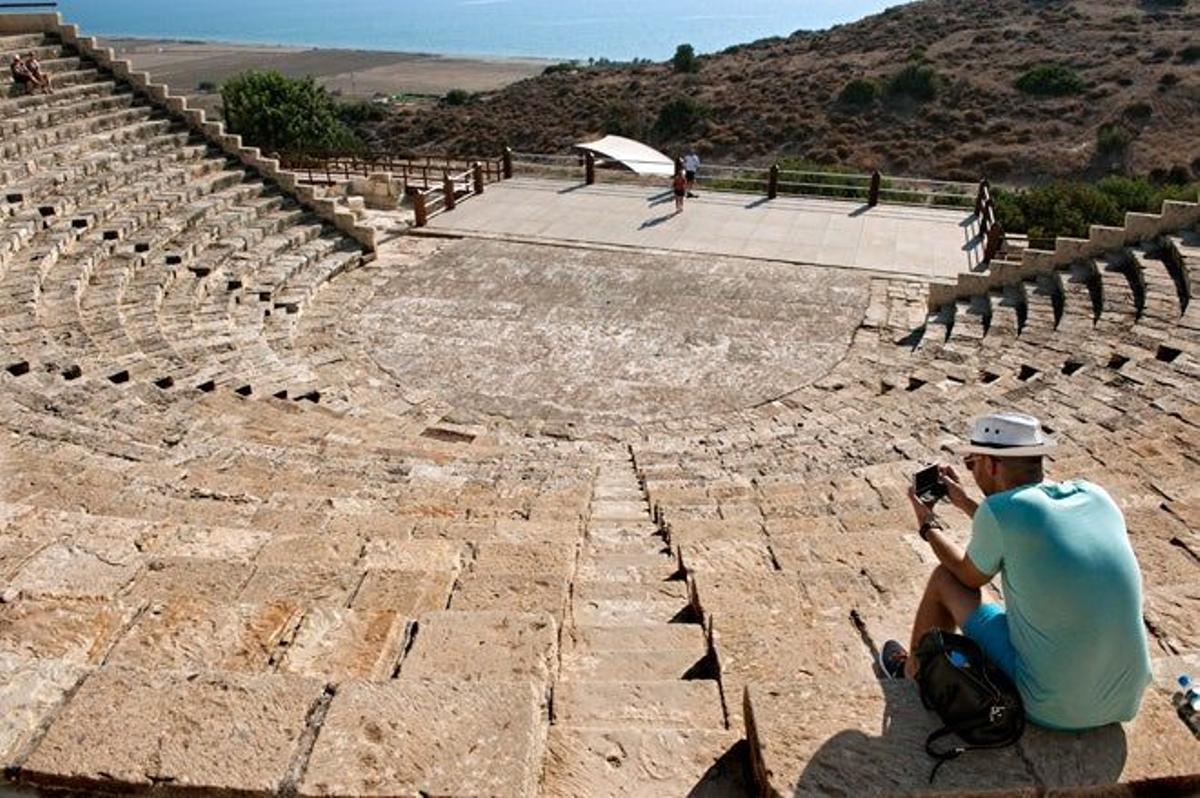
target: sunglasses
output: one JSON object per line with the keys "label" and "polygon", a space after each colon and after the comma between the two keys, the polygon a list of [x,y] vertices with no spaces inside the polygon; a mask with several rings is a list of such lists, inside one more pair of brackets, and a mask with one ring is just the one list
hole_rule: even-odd
{"label": "sunglasses", "polygon": [[973,469],[974,465],[980,456],[973,454],[968,454],[963,457],[963,462],[966,468]]}

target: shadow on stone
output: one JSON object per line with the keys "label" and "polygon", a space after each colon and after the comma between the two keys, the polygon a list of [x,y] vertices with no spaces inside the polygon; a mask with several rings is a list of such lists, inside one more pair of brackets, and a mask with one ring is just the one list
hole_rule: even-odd
{"label": "shadow on stone", "polygon": [[931,785],[927,780],[935,762],[926,756],[923,745],[926,735],[941,725],[936,715],[921,708],[916,686],[908,682],[883,682],[884,713],[879,737],[863,732],[864,724],[843,730],[821,744],[807,762],[794,787],[794,796],[823,795],[838,781],[845,786],[844,777],[849,770],[864,796],[880,791],[961,790],[1032,790],[1065,786],[1090,788],[1116,785],[1125,768],[1127,753],[1126,733],[1121,725],[1115,724],[1086,732],[1056,732],[1030,726],[1018,745],[1006,749],[970,751],[944,765]]}
{"label": "shadow on stone", "polygon": [[676,213],[672,213],[665,215],[652,218],[645,221],[640,225],[639,229],[645,229],[655,227],[664,223],[670,220],[676,216]]}
{"label": "shadow on stone", "polygon": [[726,751],[705,773],[700,780],[687,794],[686,798],[751,798],[754,794],[748,742],[740,739]]}

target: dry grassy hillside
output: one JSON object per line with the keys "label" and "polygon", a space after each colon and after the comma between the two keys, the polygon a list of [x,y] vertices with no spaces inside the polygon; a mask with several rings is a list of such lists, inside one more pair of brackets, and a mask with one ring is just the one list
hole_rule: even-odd
{"label": "dry grassy hillside", "polygon": [[[1020,183],[1048,176],[1092,176],[1118,168],[1144,174],[1175,169],[1175,179],[1200,175],[1200,13],[1196,0],[976,0],[921,0],[848,25],[749,44],[702,58],[696,74],[676,74],[669,64],[583,69],[531,78],[464,104],[401,108],[370,132],[375,145],[464,153],[495,152],[505,143],[522,150],[558,152],[589,136],[610,132],[644,138],[669,151],[691,142],[712,160],[763,161],[790,156],[891,172],[970,179],[982,173]],[[1040,65],[1059,65],[1076,83],[1059,96],[1033,95],[1015,87],[1021,75]],[[841,92],[853,78],[870,82],[859,103],[848,103]],[[662,120],[662,108],[686,96],[698,107],[676,104],[677,118]],[[908,89],[892,79],[910,65]],[[1097,143],[1100,128],[1107,127],[1107,148]],[[930,100],[917,97],[932,84],[936,93]]]}

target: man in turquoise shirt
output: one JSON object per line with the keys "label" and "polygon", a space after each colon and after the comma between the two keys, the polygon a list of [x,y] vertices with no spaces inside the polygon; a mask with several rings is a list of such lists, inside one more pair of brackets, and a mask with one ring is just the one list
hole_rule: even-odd
{"label": "man in turquoise shirt", "polygon": [[[1104,490],[1083,480],[1060,483],[1044,482],[1041,457],[1053,448],[1035,417],[1007,413],[984,416],[974,423],[970,444],[960,451],[985,499],[979,505],[968,497],[954,469],[944,466],[940,470],[949,501],[974,519],[971,539],[965,553],[942,532],[931,509],[910,493],[924,539],[928,541],[939,560],[916,614],[911,646],[932,628],[962,628],[1017,685],[1030,721],[1055,729],[1084,729],[1134,718],[1152,674],[1142,616],[1142,579],[1121,512]],[[880,663],[890,675],[915,677],[920,664],[895,641],[887,641]],[[1006,605],[983,602],[979,589],[1000,573]]]}

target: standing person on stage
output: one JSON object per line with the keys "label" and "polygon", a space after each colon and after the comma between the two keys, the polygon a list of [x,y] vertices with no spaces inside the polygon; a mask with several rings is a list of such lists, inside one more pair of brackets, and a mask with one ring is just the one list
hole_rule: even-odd
{"label": "standing person on stage", "polygon": [[683,159],[683,163],[686,181],[686,196],[693,199],[697,196],[694,192],[695,183],[698,171],[700,167],[700,157],[690,147]]}

